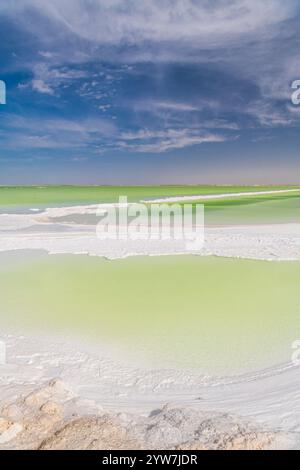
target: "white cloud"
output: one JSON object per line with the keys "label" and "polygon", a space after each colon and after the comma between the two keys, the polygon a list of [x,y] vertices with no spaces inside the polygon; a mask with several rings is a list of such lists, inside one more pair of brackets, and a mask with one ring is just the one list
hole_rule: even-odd
{"label": "white cloud", "polygon": [[54,95],[54,91],[44,80],[40,79],[33,79],[31,83],[32,85],[32,89],[37,92],[52,95]]}
{"label": "white cloud", "polygon": [[[201,41],[203,46],[207,47],[214,46],[225,38],[230,39],[236,35],[254,33],[264,28],[278,23],[290,17],[293,13],[296,4],[294,0],[284,2],[278,0],[221,0],[196,2],[192,0],[127,0],[125,8],[123,0],[54,0],[23,0],[19,5],[24,8],[33,7],[37,9],[44,15],[60,24],[64,28],[83,38],[102,43],[115,43],[126,42],[133,44],[138,44],[142,41]],[[9,11],[9,7],[4,8]]]}
{"label": "white cloud", "polygon": [[69,67],[64,66],[58,67],[52,67],[48,64],[37,62],[33,68],[34,78],[31,82],[31,86],[33,90],[42,93],[51,95],[55,95],[55,90],[60,88],[61,85],[67,85],[71,84],[75,80],[81,79],[88,76],[86,72],[82,70],[73,69]]}
{"label": "white cloud", "polygon": [[101,145],[106,145],[109,140],[116,134],[117,130],[113,122],[101,118],[93,119],[74,120],[60,119],[42,119],[25,118],[15,115],[7,116],[6,123],[7,129],[2,139],[2,148],[25,149],[66,149],[73,150],[91,147],[96,148]]}
{"label": "white cloud", "polygon": [[[35,35],[40,43],[39,55],[48,61],[81,63],[89,60],[138,61],[177,61],[182,62],[191,60],[198,63],[212,63],[225,66],[234,74],[249,77],[259,85],[264,95],[278,97],[286,93],[287,83],[291,78],[295,78],[295,71],[299,69],[299,62],[294,50],[284,50],[274,47],[274,39],[279,38],[287,39],[292,32],[284,21],[293,19],[299,10],[299,0],[213,0],[126,0],[124,9],[124,0],[46,0],[24,0],[17,2],[1,2],[0,12],[11,13],[15,22],[30,30],[30,34]],[[59,85],[59,81],[72,79],[68,76],[54,77],[49,67],[49,76],[35,70],[35,80],[41,80],[51,89]],[[111,46],[118,46],[126,43],[133,47],[113,50]],[[40,20],[32,20],[32,11],[38,12],[41,16]],[[86,39],[92,43],[88,45],[82,38]],[[97,49],[99,45],[108,47]]]}
{"label": "white cloud", "polygon": [[135,104],[135,108],[140,110],[149,111],[154,112],[152,111],[158,110],[174,112],[191,112],[199,110],[202,107],[187,103],[176,101],[161,101],[150,100],[146,101],[141,101]]}
{"label": "white cloud", "polygon": [[53,58],[55,56],[52,52],[46,51],[39,51],[39,55],[44,58],[49,59]]}
{"label": "white cloud", "polygon": [[181,149],[186,147],[205,143],[222,142],[228,139],[222,135],[212,134],[190,129],[182,129],[178,130],[174,129],[170,129],[162,131],[152,131],[143,129],[135,133],[131,132],[123,133],[119,142],[119,147],[123,149],[132,150],[137,152],[150,153],[162,153],[174,149]]}
{"label": "white cloud", "polygon": [[247,113],[254,118],[261,127],[281,127],[290,126],[293,122],[294,119],[289,115],[289,111],[288,107],[279,110],[273,109],[272,103],[260,102],[255,102],[247,109]]}
{"label": "white cloud", "polygon": [[[0,12],[11,13],[15,22],[30,30],[30,34],[36,35],[39,52],[26,67],[33,71],[34,77],[30,85],[36,92],[53,95],[77,81],[77,93],[83,98],[99,102],[94,105],[102,111],[108,110],[110,94],[112,89],[110,81],[115,75],[115,70],[96,77],[88,77],[84,67],[108,60],[115,64],[128,60],[129,64],[139,60],[157,63],[174,61],[181,64],[191,61],[201,68],[211,67],[228,77],[244,83],[254,88],[252,104],[248,105],[239,100],[238,92],[227,99],[223,89],[216,90],[216,97],[210,96],[206,102],[186,99],[184,93],[159,95],[148,99],[146,94],[138,101],[129,94],[128,101],[124,92],[119,104],[134,112],[147,111],[156,118],[156,127],[160,125],[162,130],[153,132],[142,130],[136,133],[122,133],[119,142],[120,147],[140,152],[160,152],[208,142],[219,142],[227,139],[217,133],[217,129],[238,130],[240,125],[222,118],[242,115],[258,127],[274,127],[292,124],[288,109],[281,109],[278,100],[288,99],[289,81],[298,77],[299,61],[295,51],[288,47],[279,47],[292,37],[297,39],[297,29],[292,25],[291,29],[283,22],[287,20],[293,21],[300,4],[297,0],[205,0],[79,0],[23,0],[19,2],[1,2]],[[72,144],[71,133],[75,146],[79,135],[83,143],[96,140],[94,135],[102,135],[94,121],[60,121],[43,123],[44,135],[39,135],[35,145],[45,145],[47,135],[56,137],[63,146],[63,134],[68,134],[68,145]],[[164,78],[163,64],[158,70],[157,76],[149,78],[157,89]],[[107,122],[102,122],[107,135],[115,135]],[[33,10],[40,13],[39,21],[30,21]],[[222,103],[218,104],[218,95],[223,97]],[[195,130],[197,124],[203,132]],[[50,128],[60,124],[60,129]],[[125,66],[132,72],[132,65]],[[132,47],[118,47],[127,44]],[[105,89],[105,80],[109,83]]]}
{"label": "white cloud", "polygon": [[206,129],[218,129],[237,130],[240,128],[238,124],[223,118],[222,117],[209,119],[203,117],[208,110],[213,115],[223,114],[221,113],[227,110],[222,109],[222,104],[215,99],[202,99],[194,99],[192,104],[188,102],[178,101],[159,101],[154,99],[150,100],[139,100],[135,102],[131,106],[136,112],[148,112],[160,119],[164,119],[170,123],[172,122],[177,123],[177,126],[188,119],[191,127],[199,126]]}

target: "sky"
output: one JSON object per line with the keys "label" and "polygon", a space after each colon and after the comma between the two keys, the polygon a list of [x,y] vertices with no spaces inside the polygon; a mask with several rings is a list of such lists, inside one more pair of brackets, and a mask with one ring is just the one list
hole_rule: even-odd
{"label": "sky", "polygon": [[294,105],[291,100],[293,80],[300,80],[300,0],[168,0],[11,0],[0,2],[0,79],[6,83],[6,105],[0,105],[0,184],[300,184],[300,105]]}

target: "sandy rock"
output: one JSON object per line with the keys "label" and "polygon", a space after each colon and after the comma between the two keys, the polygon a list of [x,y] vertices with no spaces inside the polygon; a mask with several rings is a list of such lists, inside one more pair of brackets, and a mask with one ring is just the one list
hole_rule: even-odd
{"label": "sandy rock", "polygon": [[62,424],[64,417],[64,410],[63,405],[74,396],[63,384],[61,380],[53,380],[42,387],[32,392],[25,397],[22,397],[14,403],[4,407],[0,412],[2,419],[2,424],[5,420],[13,422],[11,427],[0,436],[0,440],[1,448],[6,448],[5,444],[9,443],[9,448],[26,449],[34,449],[46,437],[56,431],[58,426]]}
{"label": "sandy rock", "polygon": [[77,399],[62,381],[54,380],[0,410],[0,449],[69,450],[133,450],[138,449],[169,450],[255,450],[273,448],[279,440],[286,436],[260,428],[238,417],[222,413],[206,412],[188,407],[173,407],[168,405],[151,413],[147,418],[124,413],[116,415],[112,413],[104,414],[98,406],[91,406],[91,402]]}
{"label": "sandy rock", "polygon": [[107,415],[102,417],[86,417],[80,418],[67,424],[52,436],[44,441],[39,448],[39,450],[74,450],[78,449],[85,450],[121,450],[128,449],[133,450],[140,449],[141,445],[134,439],[122,425],[122,423]]}
{"label": "sandy rock", "polygon": [[8,429],[11,425],[12,423],[8,420],[2,417],[1,419],[0,417],[0,435],[1,435],[8,430]]}
{"label": "sandy rock", "polygon": [[62,415],[63,411],[63,409],[61,405],[53,401],[47,401],[47,402],[43,404],[40,408],[40,411],[43,413],[50,415]]}
{"label": "sandy rock", "polygon": [[5,444],[11,441],[17,437],[19,433],[23,430],[23,426],[19,423],[14,423],[4,419],[5,418],[0,418],[0,444]]}
{"label": "sandy rock", "polygon": [[2,408],[1,413],[2,417],[15,421],[19,420],[17,419],[22,419],[22,415],[21,410],[19,406],[15,404],[11,404]]}
{"label": "sandy rock", "polygon": [[47,401],[54,397],[58,400],[65,401],[74,397],[75,396],[63,382],[59,379],[55,379],[50,381],[47,385],[35,391],[30,394],[24,399],[24,403],[28,406],[33,407],[40,407],[44,405]]}

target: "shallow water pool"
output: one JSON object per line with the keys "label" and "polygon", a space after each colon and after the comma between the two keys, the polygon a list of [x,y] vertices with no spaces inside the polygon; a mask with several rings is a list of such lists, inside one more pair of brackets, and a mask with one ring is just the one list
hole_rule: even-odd
{"label": "shallow water pool", "polygon": [[22,252],[0,253],[0,326],[14,326],[21,330],[32,329],[62,334],[75,335],[96,342],[109,341],[118,346],[120,352],[158,367],[196,368],[200,373],[224,375],[240,373],[270,367],[290,360],[292,352],[292,343],[300,337],[300,304],[299,295],[300,263],[278,262],[266,262],[194,256],[139,257],[113,261],[94,257],[67,255],[49,255],[39,252]]}

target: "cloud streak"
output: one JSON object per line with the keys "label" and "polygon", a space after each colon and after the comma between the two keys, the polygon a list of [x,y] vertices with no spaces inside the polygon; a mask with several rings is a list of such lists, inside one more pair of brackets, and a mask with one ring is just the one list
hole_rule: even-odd
{"label": "cloud streak", "polygon": [[188,129],[170,129],[163,131],[157,131],[141,130],[135,133],[131,132],[129,133],[125,133],[121,136],[122,138],[119,142],[119,147],[122,149],[133,150],[137,152],[148,153],[162,153],[176,149],[180,149],[191,146],[198,145],[205,143],[210,143],[223,142],[227,140],[225,136]]}
{"label": "cloud streak", "polygon": [[[123,0],[50,0],[46,2],[38,0],[24,0],[20,2],[15,2],[14,7],[22,10],[26,14],[30,9],[34,9],[47,18],[80,37],[103,44],[116,44],[123,43],[136,44],[142,41],[201,41],[203,47],[214,47],[225,39],[229,40],[238,36],[252,34],[279,23],[291,17],[295,11],[296,1],[264,0],[232,0],[228,1],[222,0],[196,2],[192,0],[127,0],[125,5]],[[2,5],[2,10],[9,12],[10,8]]]}
{"label": "cloud streak", "polygon": [[117,131],[114,123],[100,118],[94,119],[79,120],[57,119],[42,119],[34,118],[28,119],[18,116],[9,116],[5,122],[6,129],[2,136],[2,149],[11,149],[28,150],[32,149],[49,150],[69,150],[70,152],[84,149],[90,151],[92,146],[95,150],[108,144],[108,141],[115,136]]}

